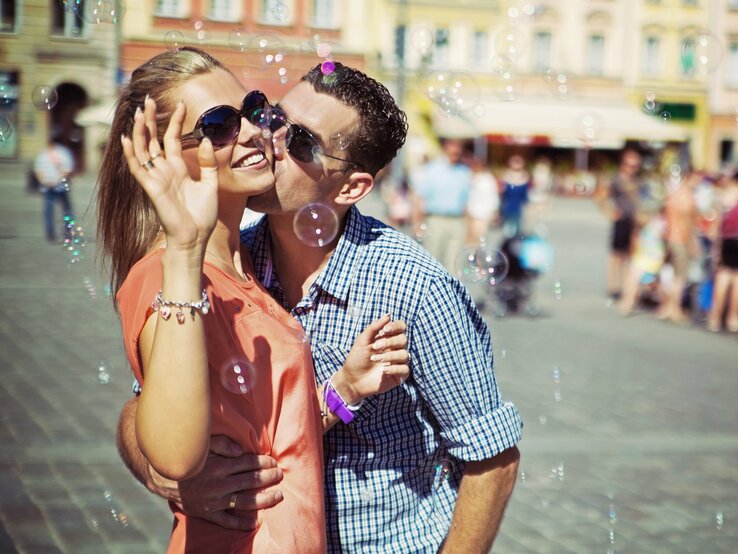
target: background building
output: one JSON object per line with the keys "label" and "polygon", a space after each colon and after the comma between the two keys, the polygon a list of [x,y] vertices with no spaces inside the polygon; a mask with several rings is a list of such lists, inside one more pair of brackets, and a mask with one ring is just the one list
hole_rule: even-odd
{"label": "background building", "polygon": [[81,108],[114,98],[116,90],[117,47],[115,13],[107,14],[95,10],[95,3],[53,0],[3,0],[0,16],[0,128],[5,127],[4,139],[0,141],[0,161],[28,163],[53,135],[69,146],[75,154],[79,171],[96,165],[99,145],[105,128],[84,127],[75,121]]}

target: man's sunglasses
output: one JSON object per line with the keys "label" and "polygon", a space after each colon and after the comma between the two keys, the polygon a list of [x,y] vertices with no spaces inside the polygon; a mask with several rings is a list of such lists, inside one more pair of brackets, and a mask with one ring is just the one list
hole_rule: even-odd
{"label": "man's sunglasses", "polygon": [[[283,114],[278,119],[287,125],[274,138],[278,140],[282,138],[285,141],[286,149],[290,156],[303,163],[315,163],[317,157],[322,156],[337,160],[362,169],[361,165],[352,161],[325,153],[318,139],[313,136],[309,131],[300,125],[287,119],[283,112],[276,107],[271,110]],[[279,129],[283,125],[275,125],[273,131]],[[285,137],[281,137],[282,133]]]}
{"label": "man's sunglasses", "polygon": [[246,118],[251,124],[263,129],[269,128],[272,133],[285,124],[282,118],[271,115],[272,109],[266,96],[261,91],[255,90],[248,93],[244,98],[240,110],[228,105],[215,106],[206,111],[198,118],[193,131],[180,137],[183,149],[196,147],[206,136],[210,141],[215,149],[222,148],[235,142],[240,132],[241,126],[241,117]]}

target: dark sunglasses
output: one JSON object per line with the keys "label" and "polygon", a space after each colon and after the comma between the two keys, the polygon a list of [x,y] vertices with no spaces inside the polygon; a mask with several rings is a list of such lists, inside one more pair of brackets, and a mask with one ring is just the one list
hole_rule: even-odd
{"label": "dark sunglasses", "polygon": [[[325,153],[318,139],[302,126],[287,119],[283,112],[277,108],[272,108],[275,112],[279,111],[280,115],[279,120],[286,126],[283,130],[286,149],[290,156],[303,163],[314,163],[317,157],[322,156],[340,161],[362,169],[361,165],[352,161]],[[279,129],[281,125],[275,128],[274,130]]]}
{"label": "dark sunglasses", "polygon": [[216,106],[206,111],[198,118],[193,131],[182,136],[180,140],[184,149],[196,147],[206,136],[216,149],[231,145],[237,138],[241,129],[241,117],[246,118],[251,124],[263,129],[268,128],[273,132],[286,123],[279,117],[272,117],[271,112],[271,107],[266,96],[261,91],[255,90],[248,93],[244,98],[240,110],[227,105]]}

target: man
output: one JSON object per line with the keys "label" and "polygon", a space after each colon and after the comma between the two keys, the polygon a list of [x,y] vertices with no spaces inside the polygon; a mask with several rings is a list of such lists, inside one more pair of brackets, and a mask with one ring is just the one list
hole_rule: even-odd
{"label": "man", "polygon": [[428,232],[424,245],[434,258],[441,262],[448,270],[453,272],[456,259],[464,244],[465,234],[465,224],[464,217],[470,192],[472,187],[472,174],[470,168],[462,162],[464,145],[461,141],[454,139],[442,140],[442,154],[424,165],[412,174],[412,187],[419,205],[416,208],[416,227],[424,223]]}
{"label": "man", "polygon": [[642,190],[642,185],[639,179],[639,174],[641,167],[641,155],[633,149],[625,149],[622,154],[618,172],[609,185],[601,189],[598,194],[598,203],[613,224],[611,239],[611,249],[608,261],[607,283],[609,299],[613,302],[620,300],[631,257],[633,236],[636,229],[636,219]]}
{"label": "man", "polygon": [[[344,360],[357,333],[381,311],[408,322],[411,379],[392,392],[366,399],[351,423],[338,425],[324,435],[327,530],[330,552],[443,552],[486,553],[490,549],[516,478],[521,421],[513,405],[501,402],[492,369],[491,343],[488,330],[463,287],[411,239],[373,219],[362,216],[354,205],[371,192],[375,174],[390,161],[406,139],[406,119],[384,86],[360,72],[339,64],[327,80],[317,66],[280,103],[292,123],[290,144],[275,143],[275,188],[249,201],[249,208],[269,214],[258,224],[244,231],[242,238],[251,251],[256,273],[269,290],[300,321],[311,341],[317,381],[322,383]],[[182,504],[185,511],[225,526],[248,529],[258,524],[253,510],[267,508],[282,499],[278,490],[279,470],[266,456],[244,455],[224,437],[214,437],[210,447],[215,450],[202,473],[187,482],[171,483],[154,474],[136,447],[134,423],[135,398],[125,406],[119,426],[119,447],[126,463],[149,490]],[[303,206],[316,201],[330,206],[338,214],[342,232],[328,245],[307,249],[293,231],[294,214]],[[337,136],[350,139],[344,150],[334,144]],[[448,478],[438,479],[438,466],[448,469]]]}
{"label": "man", "polygon": [[54,205],[58,203],[62,206],[63,215],[68,219],[72,219],[72,210],[69,195],[69,183],[68,179],[74,171],[74,161],[72,152],[65,146],[56,140],[56,138],[52,138],[46,148],[37,154],[34,163],[33,170],[37,180],[41,185],[44,196],[44,223],[47,240],[52,243],[56,241],[56,232],[54,222]]}

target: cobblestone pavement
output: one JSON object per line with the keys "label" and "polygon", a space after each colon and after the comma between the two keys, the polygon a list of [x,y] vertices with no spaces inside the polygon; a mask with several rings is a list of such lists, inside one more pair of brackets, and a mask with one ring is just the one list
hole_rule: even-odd
{"label": "cobblestone pavement", "polygon": [[[555,200],[547,223],[556,252],[555,269],[536,283],[540,317],[496,317],[488,304],[485,312],[493,330],[497,377],[505,397],[516,402],[525,420],[520,477],[493,552],[497,553],[655,553],[738,553],[738,378],[738,341],[735,336],[709,334],[697,326],[673,326],[642,313],[623,320],[603,300],[606,226],[587,199]],[[3,378],[0,386],[0,552],[45,553],[163,552],[171,520],[166,506],[136,483],[126,472],[115,453],[114,432],[118,411],[130,393],[130,374],[121,348],[118,322],[93,263],[94,243],[87,245],[85,259],[73,264],[60,246],[46,243],[41,234],[41,197],[25,195],[19,170],[0,168],[0,250],[3,262],[0,268],[0,364]],[[88,204],[92,189],[91,178],[77,178],[71,195],[85,235],[95,236]],[[376,199],[369,199],[365,211],[380,213]]]}

